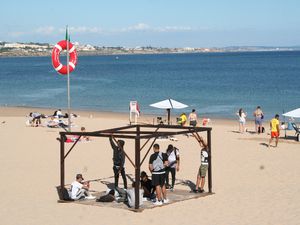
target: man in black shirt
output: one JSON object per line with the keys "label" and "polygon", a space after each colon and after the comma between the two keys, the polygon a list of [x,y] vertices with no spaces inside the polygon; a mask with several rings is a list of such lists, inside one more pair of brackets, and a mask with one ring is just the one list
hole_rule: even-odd
{"label": "man in black shirt", "polygon": [[115,188],[119,187],[118,186],[119,175],[121,172],[122,179],[123,177],[124,189],[127,189],[127,182],[124,165],[125,163],[125,153],[123,148],[125,143],[123,140],[119,140],[115,142],[117,142],[117,145],[114,141],[113,137],[112,136],[109,138],[111,146],[113,150],[113,167],[115,184]]}
{"label": "man in black shirt", "polygon": [[141,174],[141,187],[143,188],[144,192],[143,197],[149,198],[150,199],[154,199],[155,197],[155,193],[154,195],[155,189],[155,188],[152,184],[151,178],[150,180],[148,177],[148,176],[145,171],[142,171]]}

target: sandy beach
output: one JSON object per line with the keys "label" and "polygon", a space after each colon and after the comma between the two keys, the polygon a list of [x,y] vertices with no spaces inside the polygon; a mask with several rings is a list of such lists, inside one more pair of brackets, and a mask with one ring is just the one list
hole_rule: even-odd
{"label": "sandy beach", "polygon": [[[213,119],[209,125],[212,129],[212,158],[213,190],[215,194],[203,198],[188,200],[151,209],[147,209],[140,213],[135,213],[128,210],[105,207],[89,206],[71,203],[57,203],[58,198],[56,187],[60,183],[59,172],[59,143],[56,139],[61,129],[56,129],[44,127],[27,127],[25,123],[27,114],[32,111],[38,111],[47,115],[53,114],[53,109],[13,108],[4,107],[0,109],[0,146],[1,152],[0,159],[1,167],[0,174],[4,182],[1,189],[2,195],[0,215],[3,225],[18,224],[22,225],[73,224],[170,224],[174,225],[181,224],[263,224],[294,225],[300,222],[300,157],[299,150],[300,143],[295,141],[294,131],[287,131],[288,138],[284,140],[284,134],[282,130],[278,148],[267,148],[269,128],[267,120],[265,123],[266,133],[258,135],[254,133],[254,123],[251,121],[247,123],[248,132],[243,134],[237,133],[238,125],[237,121]],[[108,140],[104,138],[93,138],[90,142],[78,144],[74,150],[68,157],[66,164],[66,183],[71,183],[76,173],[83,173],[86,180],[98,179],[112,176],[112,153]],[[181,159],[181,167],[176,179],[190,180],[195,182],[200,160],[198,144],[194,138],[181,135],[176,142],[168,141],[158,141],[162,149],[166,149],[167,145],[171,143],[180,149]],[[123,126],[128,124],[128,115],[120,113],[77,111],[73,112],[81,116],[73,120],[76,125],[71,131],[79,131],[81,126],[86,127],[87,131],[93,131]],[[130,157],[134,155],[134,141],[126,141],[125,150]],[[91,188],[98,191],[106,191],[106,186],[99,182],[92,182]],[[154,116],[141,116],[138,122],[152,123]],[[134,175],[134,169],[127,159],[126,164],[126,172]],[[142,169],[149,173],[147,168],[148,164],[144,163]]]}

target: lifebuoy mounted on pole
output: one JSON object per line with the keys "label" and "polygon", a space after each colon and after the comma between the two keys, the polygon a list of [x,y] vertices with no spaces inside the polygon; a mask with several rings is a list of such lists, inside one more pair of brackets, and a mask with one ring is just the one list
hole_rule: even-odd
{"label": "lifebuoy mounted on pole", "polygon": [[[60,63],[60,54],[62,50],[67,50],[67,40],[62,40],[55,45],[52,51],[52,62],[53,66],[57,72],[63,75],[66,75],[67,73],[67,65],[64,65]],[[70,74],[75,68],[77,63],[77,53],[74,45],[70,42],[69,43],[69,70]]]}

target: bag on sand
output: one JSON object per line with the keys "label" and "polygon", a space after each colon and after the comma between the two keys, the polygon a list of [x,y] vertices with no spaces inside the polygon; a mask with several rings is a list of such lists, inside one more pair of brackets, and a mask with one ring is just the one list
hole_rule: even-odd
{"label": "bag on sand", "polygon": [[113,202],[115,200],[114,193],[115,193],[114,190],[110,190],[109,193],[107,193],[106,195],[100,196],[97,200],[96,198],[96,202]]}
{"label": "bag on sand", "polygon": [[62,197],[64,201],[74,201],[70,196],[68,190],[65,188],[64,187],[61,191]]}

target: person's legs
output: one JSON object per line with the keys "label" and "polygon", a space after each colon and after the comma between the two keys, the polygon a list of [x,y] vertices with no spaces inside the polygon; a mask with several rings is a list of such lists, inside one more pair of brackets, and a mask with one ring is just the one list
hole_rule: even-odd
{"label": "person's legs", "polygon": [[118,168],[115,166],[113,166],[114,175],[115,187],[115,188],[118,187],[119,173],[119,168]]}
{"label": "person's legs", "polygon": [[194,192],[198,192],[198,187],[199,189],[201,179],[200,175],[201,171],[200,172],[201,167],[201,165],[198,170],[196,182],[196,186],[195,187]]}
{"label": "person's legs", "polygon": [[199,183],[201,183],[200,186],[200,193],[204,192],[204,188],[203,190],[204,187],[206,174],[208,167],[208,165],[201,165],[200,168],[199,179]]}
{"label": "person's legs", "polygon": [[122,167],[121,174],[123,181],[124,185],[124,189],[127,189],[127,180],[125,172],[125,169],[123,168]]}
{"label": "person's legs", "polygon": [[269,148],[273,139],[272,134],[269,140],[269,144],[268,146]]}
{"label": "person's legs", "polygon": [[161,201],[162,199],[162,190],[160,185],[158,185],[154,188],[156,188],[156,194],[158,201]]}
{"label": "person's legs", "polygon": [[197,176],[195,190],[193,191],[198,191],[200,184],[201,178],[198,172]]}
{"label": "person's legs", "polygon": [[176,176],[176,168],[171,168],[170,171],[171,169],[172,180],[172,184],[171,188],[174,188]]}
{"label": "person's legs", "polygon": [[73,200],[78,200],[84,198],[89,195],[88,191],[84,189],[80,189],[77,194],[75,199]]}
{"label": "person's legs", "polygon": [[161,188],[162,194],[163,199],[167,199],[166,190],[166,188],[164,184]]}
{"label": "person's legs", "polygon": [[167,167],[165,172],[166,182],[166,188],[169,188],[170,184],[169,186],[169,177],[170,167]]}
{"label": "person's legs", "polygon": [[276,140],[275,144],[276,142],[275,147],[277,147],[279,139],[279,136],[276,136]]}
{"label": "person's legs", "polygon": [[243,122],[242,125],[242,133],[244,133],[246,131],[245,126],[245,122]]}
{"label": "person's legs", "polygon": [[204,190],[205,181],[205,177],[201,177],[201,182],[200,191],[203,192]]}

